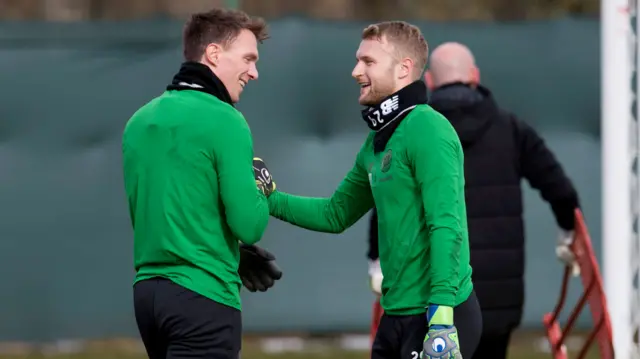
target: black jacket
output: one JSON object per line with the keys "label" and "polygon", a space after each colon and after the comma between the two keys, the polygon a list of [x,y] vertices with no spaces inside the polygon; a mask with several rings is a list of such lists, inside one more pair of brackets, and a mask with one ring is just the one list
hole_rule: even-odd
{"label": "black jacket", "polygon": [[[481,86],[474,88],[459,83],[445,86],[434,91],[430,100],[430,105],[449,119],[460,137],[465,156],[466,200],[474,286],[482,309],[485,333],[503,333],[517,327],[521,320],[524,301],[524,275],[525,251],[521,179],[525,178],[533,188],[539,191],[543,199],[550,204],[559,227],[569,230],[574,228],[574,209],[578,207],[578,196],[571,182],[565,175],[560,164],[533,128],[497,106],[489,90]],[[369,258],[374,259],[378,257],[377,240],[377,218],[375,210],[371,216]]]}

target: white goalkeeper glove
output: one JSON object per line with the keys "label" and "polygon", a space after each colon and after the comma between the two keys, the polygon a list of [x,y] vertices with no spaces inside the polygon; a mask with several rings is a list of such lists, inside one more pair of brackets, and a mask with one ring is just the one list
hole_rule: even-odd
{"label": "white goalkeeper glove", "polygon": [[377,296],[381,296],[381,289],[383,277],[380,265],[379,259],[374,261],[369,259],[369,272],[368,270],[369,278],[369,284],[371,289]]}
{"label": "white goalkeeper glove", "polygon": [[567,266],[571,268],[572,274],[574,276],[580,276],[580,269],[579,265],[576,260],[575,255],[571,249],[570,245],[571,246],[574,240],[575,233],[573,230],[569,231],[560,228],[556,250],[556,254],[560,261],[564,263]]}

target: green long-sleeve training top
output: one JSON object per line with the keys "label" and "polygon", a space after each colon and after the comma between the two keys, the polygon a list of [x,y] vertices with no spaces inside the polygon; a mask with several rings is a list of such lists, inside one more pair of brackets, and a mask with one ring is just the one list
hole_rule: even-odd
{"label": "green long-sleeve training top", "polygon": [[239,261],[239,241],[249,244],[259,241],[267,225],[269,217],[267,199],[257,188],[252,169],[253,147],[250,129],[242,114],[230,105],[209,94],[197,91],[186,90],[182,91],[167,91],[143,106],[131,117],[124,130],[122,147],[125,187],[134,233],[135,282],[154,277],[163,277],[220,303],[239,309],[241,281],[237,272]]}
{"label": "green long-sleeve training top", "polygon": [[275,217],[301,227],[316,231],[338,233],[350,227],[375,205],[378,211],[380,263],[383,274],[381,303],[386,313],[404,315],[424,313],[428,304],[455,306],[466,300],[472,291],[464,186],[463,153],[459,139],[449,121],[427,105],[419,105],[401,122],[382,152],[374,153],[372,144],[374,132],[370,133],[358,154],[353,167],[330,198],[316,198],[297,196],[276,191],[269,198],[270,213]]}

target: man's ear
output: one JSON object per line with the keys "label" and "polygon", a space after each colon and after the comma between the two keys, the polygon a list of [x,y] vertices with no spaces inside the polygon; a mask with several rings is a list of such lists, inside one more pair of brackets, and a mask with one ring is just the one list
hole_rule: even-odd
{"label": "man's ear", "polygon": [[433,76],[432,75],[430,71],[431,70],[426,70],[424,76],[424,80],[429,90],[433,90],[434,88]]}
{"label": "man's ear", "polygon": [[400,68],[400,76],[398,76],[402,79],[406,78],[408,76],[415,76],[415,74],[413,74],[414,64],[413,60],[409,58],[404,58],[400,63],[401,67]]}
{"label": "man's ear", "polygon": [[471,71],[471,84],[472,82],[475,86],[476,85],[480,84],[480,71],[478,67],[474,66]]}
{"label": "man's ear", "polygon": [[214,67],[218,65],[219,58],[221,51],[222,53],[222,48],[219,44],[211,43],[205,48],[205,51],[204,56],[207,62],[214,66]]}

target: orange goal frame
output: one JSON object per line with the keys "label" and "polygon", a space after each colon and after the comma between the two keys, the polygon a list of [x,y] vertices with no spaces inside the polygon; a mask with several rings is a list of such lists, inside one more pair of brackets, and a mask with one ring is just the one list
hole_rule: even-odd
{"label": "orange goal frame", "polygon": [[587,303],[589,305],[594,325],[578,355],[578,359],[585,358],[592,344],[597,340],[601,359],[614,359],[614,354],[612,330],[601,273],[594,253],[590,236],[582,212],[577,209],[575,215],[576,221],[575,236],[571,249],[580,268],[580,276],[583,288],[582,294],[574,307],[565,325],[561,328],[558,318],[565,304],[568,287],[572,271],[570,267],[565,268],[560,295],[554,311],[543,316],[543,322],[545,326],[552,354],[554,359],[568,359],[565,342],[572,330],[578,317]]}
{"label": "orange goal frame", "polygon": [[[575,237],[571,247],[580,268],[580,275],[583,288],[582,295],[573,309],[564,327],[561,327],[558,318],[565,304],[568,286],[571,278],[572,270],[569,266],[565,268],[563,280],[559,298],[554,311],[544,315],[543,320],[550,346],[553,359],[569,359],[565,343],[579,315],[588,303],[592,316],[594,325],[578,355],[577,359],[584,359],[592,344],[597,340],[601,359],[614,359],[614,352],[611,322],[607,308],[607,303],[600,271],[593,249],[590,236],[582,212],[577,209],[575,215],[576,220]],[[373,305],[370,338],[372,344],[375,337],[383,311],[377,297]]]}
{"label": "orange goal frame", "polygon": [[377,296],[373,304],[372,315],[371,327],[370,332],[370,348],[373,343],[382,316],[384,312],[381,306],[379,298]]}

